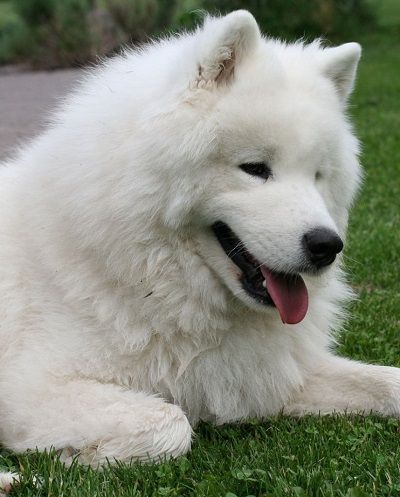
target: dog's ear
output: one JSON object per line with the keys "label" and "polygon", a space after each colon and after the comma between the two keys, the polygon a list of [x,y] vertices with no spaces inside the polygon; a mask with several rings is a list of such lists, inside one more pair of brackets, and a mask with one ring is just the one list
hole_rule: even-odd
{"label": "dog's ear", "polygon": [[212,17],[206,18],[204,25],[199,33],[197,40],[198,54],[198,72],[197,79],[198,83],[215,83],[220,84],[228,82],[232,78],[235,69],[247,54],[254,50],[260,39],[260,32],[255,19],[247,10],[237,10],[223,17]]}
{"label": "dog's ear", "polygon": [[347,43],[337,47],[324,49],[322,53],[321,60],[322,67],[324,74],[330,78],[334,83],[338,93],[342,101],[345,102],[353,89],[357,67],[361,54],[361,46],[357,43]]}

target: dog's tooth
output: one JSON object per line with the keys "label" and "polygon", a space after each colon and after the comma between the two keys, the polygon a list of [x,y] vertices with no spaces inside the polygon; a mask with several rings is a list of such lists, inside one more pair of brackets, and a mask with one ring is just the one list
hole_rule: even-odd
{"label": "dog's tooth", "polygon": [[263,280],[262,285],[264,288],[267,288],[266,280]]}

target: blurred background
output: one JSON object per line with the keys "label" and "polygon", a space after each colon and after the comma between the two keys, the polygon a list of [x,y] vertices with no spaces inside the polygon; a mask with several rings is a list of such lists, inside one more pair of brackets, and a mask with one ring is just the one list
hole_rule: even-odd
{"label": "blurred background", "polygon": [[334,43],[353,40],[363,41],[390,37],[394,39],[400,37],[400,0],[183,0],[0,0],[0,65],[24,64],[31,68],[46,69],[81,66],[94,61],[100,56],[106,56],[119,50],[124,44],[139,43],[166,33],[171,33],[183,29],[190,29],[200,23],[205,11],[224,13],[239,8],[246,8],[255,15],[264,33],[288,39],[323,37]]}

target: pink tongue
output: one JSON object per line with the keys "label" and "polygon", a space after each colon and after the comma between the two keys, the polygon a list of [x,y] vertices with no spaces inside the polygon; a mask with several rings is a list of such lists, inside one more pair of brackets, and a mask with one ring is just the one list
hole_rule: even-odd
{"label": "pink tongue", "polygon": [[303,320],[308,310],[308,294],[307,289],[303,280],[300,275],[294,276],[286,276],[272,271],[265,266],[261,266],[261,271],[266,282],[267,290],[279,312],[282,322],[288,324],[296,324]]}

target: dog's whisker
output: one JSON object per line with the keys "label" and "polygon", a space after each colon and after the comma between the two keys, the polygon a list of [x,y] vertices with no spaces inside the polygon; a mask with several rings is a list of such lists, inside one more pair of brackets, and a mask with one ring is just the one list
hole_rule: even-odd
{"label": "dog's whisker", "polygon": [[237,244],[228,254],[229,257],[233,257],[232,256],[237,254],[241,252],[240,251],[244,249],[244,243],[241,241],[237,243]]}

